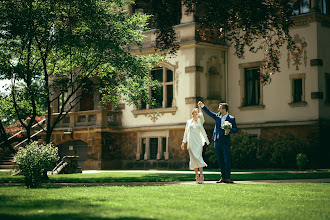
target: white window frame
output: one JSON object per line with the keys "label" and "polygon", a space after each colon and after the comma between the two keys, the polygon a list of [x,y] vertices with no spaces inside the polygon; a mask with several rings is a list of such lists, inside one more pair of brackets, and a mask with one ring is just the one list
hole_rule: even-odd
{"label": "white window frame", "polygon": [[[137,145],[136,160],[141,160],[141,156],[142,150],[142,139],[146,139],[145,153],[142,157],[143,158],[142,160],[150,160],[150,139],[153,138],[158,138],[158,150],[156,158],[156,160],[168,160],[169,158],[169,148],[168,144],[169,140],[169,131],[167,130],[165,131],[158,131],[142,132],[138,132],[137,137]],[[166,150],[167,151],[163,152],[163,144],[162,139],[166,137],[166,144],[165,148]]]}

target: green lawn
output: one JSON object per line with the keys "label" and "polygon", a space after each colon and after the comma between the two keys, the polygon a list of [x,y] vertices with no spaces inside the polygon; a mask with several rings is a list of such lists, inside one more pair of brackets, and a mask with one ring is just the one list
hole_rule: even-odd
{"label": "green lawn", "polygon": [[222,184],[143,186],[66,186],[46,186],[36,189],[28,189],[23,186],[0,186],[0,219],[85,219],[89,220],[106,219],[234,219],[330,219],[330,183],[278,183],[276,184]]}
{"label": "green lawn", "polygon": [[[55,182],[78,183],[82,183],[86,182],[90,183],[97,182],[153,182],[176,181],[194,181],[194,173],[189,174],[185,173],[158,173],[136,172],[104,172],[102,173],[74,174],[49,175],[50,182],[57,183]],[[293,179],[307,179],[326,178],[330,178],[330,172],[326,171],[327,172],[315,173],[274,173],[232,174],[231,179],[238,181],[241,180],[270,180]],[[6,183],[10,182],[17,183],[23,183],[23,176],[10,176],[10,173],[6,172],[0,172],[0,183]],[[215,181],[220,179],[218,174],[205,174],[205,180],[211,180]]]}

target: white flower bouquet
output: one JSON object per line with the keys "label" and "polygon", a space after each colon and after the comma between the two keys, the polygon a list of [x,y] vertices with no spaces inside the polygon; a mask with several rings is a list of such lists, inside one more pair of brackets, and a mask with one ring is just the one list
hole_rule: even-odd
{"label": "white flower bouquet", "polygon": [[[221,127],[221,128],[225,130],[225,129],[231,129],[232,128],[232,124],[228,121],[225,121]],[[229,134],[225,131],[225,135],[227,135]]]}

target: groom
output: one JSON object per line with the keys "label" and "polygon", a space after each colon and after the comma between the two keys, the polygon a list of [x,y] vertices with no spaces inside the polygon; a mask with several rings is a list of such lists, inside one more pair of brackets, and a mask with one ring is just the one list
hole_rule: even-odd
{"label": "groom", "polygon": [[[221,179],[216,183],[234,183],[230,178],[231,168],[230,138],[230,134],[238,131],[236,123],[234,117],[228,114],[228,104],[224,103],[219,103],[218,113],[214,113],[209,110],[200,100],[197,104],[202,107],[203,111],[215,120],[215,127],[213,133],[212,139],[214,140],[214,144],[218,162],[221,173]],[[221,128],[225,121],[229,121],[232,125],[232,129],[225,129],[225,130]]]}

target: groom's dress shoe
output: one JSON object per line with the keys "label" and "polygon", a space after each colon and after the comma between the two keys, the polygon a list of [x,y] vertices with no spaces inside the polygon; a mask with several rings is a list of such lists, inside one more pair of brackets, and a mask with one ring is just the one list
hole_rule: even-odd
{"label": "groom's dress shoe", "polygon": [[220,180],[215,183],[223,183],[225,181],[221,178]]}
{"label": "groom's dress shoe", "polygon": [[231,180],[229,179],[223,179],[223,182],[226,183],[235,183]]}

